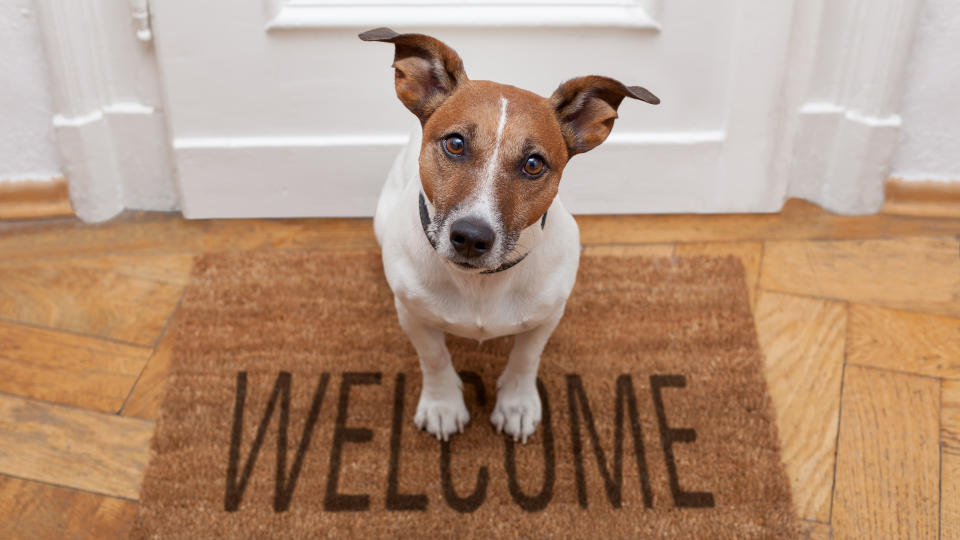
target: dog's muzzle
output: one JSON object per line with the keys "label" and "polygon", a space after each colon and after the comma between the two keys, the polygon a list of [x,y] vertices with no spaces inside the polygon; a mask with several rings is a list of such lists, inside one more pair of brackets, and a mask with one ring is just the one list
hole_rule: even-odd
{"label": "dog's muzzle", "polygon": [[[490,226],[474,218],[467,217],[458,219],[451,225],[450,238],[451,244],[456,252],[466,258],[481,256],[492,248],[497,236]],[[429,234],[429,228],[432,221],[424,193],[420,191],[418,203],[421,225],[425,236],[433,248],[437,250],[437,241]],[[491,274],[504,271],[520,263],[530,253],[528,252],[513,258],[494,269],[479,272],[483,274]],[[540,219],[541,230],[545,227],[547,212]]]}

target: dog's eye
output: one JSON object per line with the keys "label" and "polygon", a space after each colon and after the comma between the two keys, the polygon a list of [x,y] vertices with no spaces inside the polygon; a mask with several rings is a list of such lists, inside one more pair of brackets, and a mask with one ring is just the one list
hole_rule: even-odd
{"label": "dog's eye", "polygon": [[540,156],[536,155],[527,156],[523,169],[526,174],[535,177],[540,175],[544,169],[544,161]]}
{"label": "dog's eye", "polygon": [[465,147],[464,139],[459,135],[449,135],[444,142],[444,147],[447,152],[453,155],[458,156],[463,154]]}

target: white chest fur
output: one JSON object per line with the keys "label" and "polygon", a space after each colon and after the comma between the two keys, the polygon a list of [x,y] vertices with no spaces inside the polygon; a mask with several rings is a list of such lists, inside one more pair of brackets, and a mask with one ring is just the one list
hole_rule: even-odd
{"label": "white chest fur", "polygon": [[519,287],[505,276],[491,275],[468,275],[465,280],[433,281],[431,289],[425,289],[425,283],[408,275],[399,277],[395,291],[396,297],[410,311],[432,326],[458,336],[481,340],[520,333],[535,327],[563,306],[566,296],[563,290],[557,290],[559,283],[550,288],[531,289],[527,287]]}

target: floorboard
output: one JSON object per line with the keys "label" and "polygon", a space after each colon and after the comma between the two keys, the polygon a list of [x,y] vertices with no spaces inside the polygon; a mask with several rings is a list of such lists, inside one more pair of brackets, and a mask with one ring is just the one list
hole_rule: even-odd
{"label": "floorboard", "polygon": [[127,538],[136,512],[136,502],[129,501],[0,475],[0,537],[9,540],[67,539],[72,540],[107,540]]}
{"label": "floorboard", "polygon": [[942,454],[941,491],[941,538],[945,539],[960,538],[960,381],[944,381],[942,386],[941,435]]}
{"label": "floorboard", "polygon": [[158,339],[182,293],[183,286],[124,274],[111,270],[93,269],[75,265],[71,259],[53,262],[13,265],[0,265],[0,319],[18,322],[139,345],[152,347]]}
{"label": "floorboard", "polygon": [[841,419],[832,523],[835,538],[886,538],[937,539],[939,535],[939,496],[940,480],[939,415],[940,383],[935,379],[848,365],[844,375]]}
{"label": "floorboard", "polygon": [[777,414],[777,422],[785,467],[791,480],[796,508],[800,517],[823,522],[829,521],[839,415],[847,317],[845,306],[840,303],[765,292],[760,292],[756,309],[757,336],[765,355],[767,381]]}
{"label": "floorboard", "polygon": [[28,397],[107,412],[118,412],[152,353],[152,348],[114,343],[101,339],[0,321],[0,392]]}
{"label": "floorboard", "polygon": [[850,308],[850,334],[851,351],[848,361],[856,364],[943,378],[960,379],[960,318],[894,310],[868,305],[852,304]]}
{"label": "floorboard", "polygon": [[901,238],[854,241],[790,242],[766,242],[760,285],[764,289],[816,297],[839,299],[912,311],[941,314],[960,317],[960,244],[955,237],[905,237]]}
{"label": "floorboard", "polygon": [[19,397],[0,394],[0,474],[131,500],[137,499],[144,469],[149,456],[149,443],[153,433],[154,422],[52,404]]}

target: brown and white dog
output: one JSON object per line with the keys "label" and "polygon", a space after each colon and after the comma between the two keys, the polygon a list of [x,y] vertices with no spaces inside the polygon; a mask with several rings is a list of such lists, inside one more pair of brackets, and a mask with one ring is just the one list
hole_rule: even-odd
{"label": "brown and white dog", "polygon": [[491,420],[496,429],[525,442],[542,418],[536,383],[540,354],[562,315],[576,276],[580,251],[578,226],[556,196],[562,173],[569,158],[598,146],[610,133],[621,101],[628,96],[656,105],[658,98],[642,87],[629,87],[607,77],[585,76],[562,83],[549,99],[509,85],[468,79],[458,53],[437,39],[422,34],[399,34],[385,27],[360,33],[361,40],[387,42],[395,45],[395,90],[400,101],[419,118],[422,130],[398,157],[381,192],[374,223],[388,282],[394,294],[399,321],[418,353],[424,383],[413,422],[444,441],[470,421],[458,378],[445,343],[444,332],[480,340],[515,334],[515,344],[497,384],[498,394]]}

